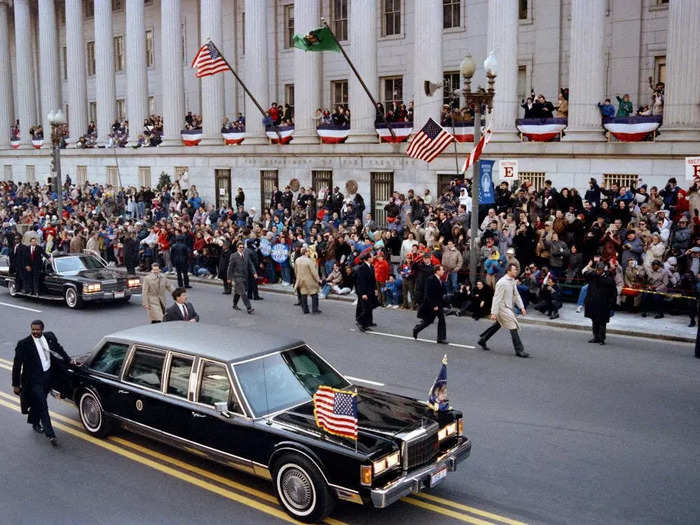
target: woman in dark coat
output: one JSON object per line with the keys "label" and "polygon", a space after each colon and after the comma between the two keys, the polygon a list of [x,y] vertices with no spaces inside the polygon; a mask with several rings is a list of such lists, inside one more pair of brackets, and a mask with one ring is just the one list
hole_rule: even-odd
{"label": "woman in dark coat", "polygon": [[616,301],[617,293],[615,282],[606,272],[606,266],[604,262],[598,262],[594,270],[592,261],[590,261],[583,271],[584,276],[588,282],[588,288],[584,304],[585,317],[592,319],[593,338],[587,342],[594,343],[605,344],[606,331],[606,326],[610,319],[610,312]]}
{"label": "woman in dark coat", "polygon": [[135,238],[133,233],[127,233],[123,241],[123,248],[124,262],[128,275],[134,275],[137,264],[138,266],[139,256],[139,241]]}
{"label": "woman in dark coat", "polygon": [[473,319],[476,320],[489,315],[491,311],[491,307],[493,296],[493,290],[480,279],[477,279],[476,283],[471,295],[472,315]]}
{"label": "woman in dark coat", "polygon": [[225,239],[222,249],[221,253],[219,257],[217,277],[223,281],[224,290],[223,293],[228,295],[231,294],[232,286],[231,282],[227,280],[227,271],[229,262],[229,258],[231,254],[231,242]]}

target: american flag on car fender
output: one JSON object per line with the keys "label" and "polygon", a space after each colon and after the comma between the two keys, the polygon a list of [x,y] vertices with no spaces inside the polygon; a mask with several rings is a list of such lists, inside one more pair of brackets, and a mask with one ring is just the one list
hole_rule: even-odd
{"label": "american flag on car fender", "polygon": [[454,141],[454,137],[438,124],[430,117],[426,123],[421,129],[412,139],[406,151],[409,157],[420,159],[429,163],[443,151],[448,145]]}
{"label": "american flag on car fender", "polygon": [[357,440],[358,431],[357,402],[357,394],[353,392],[340,390],[325,386],[320,386],[313,397],[314,409],[314,415],[317,426],[331,434]]}
{"label": "american flag on car fender", "polygon": [[214,44],[210,40],[200,48],[193,60],[191,66],[192,68],[196,68],[196,77],[199,78],[216,74],[230,69]]}

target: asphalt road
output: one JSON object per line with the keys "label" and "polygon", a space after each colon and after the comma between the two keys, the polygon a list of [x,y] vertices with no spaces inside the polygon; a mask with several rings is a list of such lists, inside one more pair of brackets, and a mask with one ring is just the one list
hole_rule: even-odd
{"label": "asphalt road", "polygon": [[[455,522],[505,524],[534,523],[612,524],[617,523],[696,523],[700,514],[700,455],[700,365],[690,345],[610,335],[607,346],[587,344],[588,333],[542,327],[524,326],[521,336],[533,359],[515,358],[507,332],[502,331],[490,341],[491,353],[472,347],[488,322],[448,317],[448,339],[459,346],[433,344],[436,328],[431,326],[420,335],[427,341],[414,342],[409,335],[416,318],[409,312],[380,309],[375,312],[378,333],[361,334],[354,330],[353,305],[322,300],[323,316],[302,315],[291,296],[267,293],[252,316],[230,309],[230,296],[222,296],[218,287],[199,285],[189,293],[204,322],[253,328],[265,332],[298,334],[348,376],[381,384],[381,388],[423,399],[437,372],[443,352],[448,354],[448,386],[451,404],[465,412],[465,432],[473,441],[472,456],[431,493],[409,498],[381,511],[340,502],[328,523],[440,523]],[[9,370],[16,341],[28,334],[30,320],[41,317],[73,356],[90,350],[105,333],[147,322],[138,299],[127,305],[93,306],[74,312],[59,304],[12,297],[0,291],[0,397],[0,426],[2,430],[0,492],[0,522],[14,524],[43,522],[80,524],[179,523],[266,523],[286,519],[268,483],[124,432],[105,440],[95,440],[82,432],[75,407],[49,399],[61,447],[54,451],[42,436],[33,433],[18,411],[18,398],[11,395]]]}

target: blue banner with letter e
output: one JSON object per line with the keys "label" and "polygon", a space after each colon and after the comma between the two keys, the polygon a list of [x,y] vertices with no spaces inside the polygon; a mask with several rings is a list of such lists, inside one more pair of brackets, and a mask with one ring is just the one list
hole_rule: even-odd
{"label": "blue banner with letter e", "polygon": [[479,175],[480,176],[479,183],[479,204],[494,204],[495,202],[493,179],[493,169],[495,162],[494,160],[480,160],[479,163],[480,170]]}

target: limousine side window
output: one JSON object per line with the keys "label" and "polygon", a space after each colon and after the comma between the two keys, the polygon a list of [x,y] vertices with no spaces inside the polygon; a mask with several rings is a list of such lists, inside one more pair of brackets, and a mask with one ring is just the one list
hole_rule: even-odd
{"label": "limousine side window", "polygon": [[125,378],[126,381],[154,389],[160,390],[164,358],[163,354],[146,350],[138,349],[135,350],[131,365]]}
{"label": "limousine side window", "polygon": [[228,402],[230,410],[240,413],[240,409],[233,399],[229,379],[225,367],[221,365],[209,362],[205,362],[202,373],[198,398],[199,402],[204,404],[213,405],[218,402]]}
{"label": "limousine side window", "polygon": [[192,358],[173,355],[171,362],[170,371],[168,381],[167,393],[173,395],[187,399],[189,379],[193,361]]}
{"label": "limousine side window", "polygon": [[119,375],[126,355],[128,350],[128,345],[119,343],[108,342],[101,348],[90,366],[91,370],[115,376]]}

